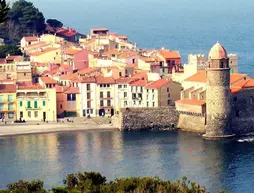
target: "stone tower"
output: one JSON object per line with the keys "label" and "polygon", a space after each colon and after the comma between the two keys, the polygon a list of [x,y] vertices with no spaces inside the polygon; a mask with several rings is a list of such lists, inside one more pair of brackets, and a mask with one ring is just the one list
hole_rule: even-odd
{"label": "stone tower", "polygon": [[231,96],[230,85],[230,76],[229,59],[227,53],[225,49],[221,44],[217,42],[211,49],[209,53],[208,60],[208,66],[206,70],[206,132],[204,137],[209,138],[216,138],[227,137],[231,136],[231,117],[230,119],[231,111],[231,107],[230,100]]}

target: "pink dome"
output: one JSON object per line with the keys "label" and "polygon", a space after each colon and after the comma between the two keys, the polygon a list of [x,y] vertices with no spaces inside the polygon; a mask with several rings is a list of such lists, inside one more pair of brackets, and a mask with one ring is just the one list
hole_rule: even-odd
{"label": "pink dome", "polygon": [[209,53],[209,54],[208,58],[211,59],[226,59],[227,57],[227,53],[224,47],[218,42],[211,48],[211,49]]}

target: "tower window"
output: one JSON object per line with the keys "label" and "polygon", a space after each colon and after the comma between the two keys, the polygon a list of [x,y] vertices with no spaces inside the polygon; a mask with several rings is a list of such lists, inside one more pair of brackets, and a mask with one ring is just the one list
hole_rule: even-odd
{"label": "tower window", "polygon": [[236,110],[236,116],[238,119],[239,115],[239,110]]}
{"label": "tower window", "polygon": [[220,68],[223,68],[224,64],[222,61],[220,64]]}
{"label": "tower window", "polygon": [[250,104],[253,104],[254,103],[254,99],[251,95],[250,100]]}

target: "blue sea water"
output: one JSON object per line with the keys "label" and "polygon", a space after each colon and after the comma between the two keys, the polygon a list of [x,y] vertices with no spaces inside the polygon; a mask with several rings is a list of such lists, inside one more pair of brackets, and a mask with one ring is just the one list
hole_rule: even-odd
{"label": "blue sea water", "polygon": [[179,179],[183,176],[188,176],[189,179],[197,182],[206,187],[208,191],[213,192],[217,190],[225,189],[232,193],[247,192],[253,192],[253,185],[254,165],[253,161],[254,153],[254,143],[241,141],[241,143],[236,141],[206,141],[196,134],[170,131],[152,132],[131,132],[109,131],[83,131],[85,132],[58,133],[5,137],[0,138],[0,189],[5,187],[8,183],[22,179],[26,180],[39,179],[44,180],[46,188],[51,188],[52,186],[63,185],[62,180],[67,174],[80,171],[96,171],[100,172],[110,180],[121,177],[140,176],[158,176],[163,179],[168,180],[172,180]]}
{"label": "blue sea water", "polygon": [[167,0],[108,0],[104,1],[98,0],[77,0],[73,1],[65,0],[31,0],[43,13],[46,18],[55,18],[60,20],[67,26],[72,27],[86,34],[88,33],[90,28],[97,27],[107,27],[112,31],[127,35],[132,40],[141,48],[158,48],[165,47],[171,49],[176,49],[180,51],[184,62],[187,62],[187,55],[190,53],[203,53],[207,54],[214,43],[218,41],[223,44],[229,53],[237,53],[239,57],[239,64],[240,72],[254,75],[253,67],[254,61],[254,1],[250,0]]}

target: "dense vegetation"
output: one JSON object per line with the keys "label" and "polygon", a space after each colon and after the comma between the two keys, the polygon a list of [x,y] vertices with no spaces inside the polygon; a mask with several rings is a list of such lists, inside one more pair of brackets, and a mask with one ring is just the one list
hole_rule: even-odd
{"label": "dense vegetation", "polygon": [[6,21],[7,19],[8,12],[10,8],[9,7],[6,3],[6,1],[4,0],[0,0],[0,24]]}
{"label": "dense vegetation", "polygon": [[16,45],[11,45],[12,44],[8,45],[4,45],[0,46],[0,58],[5,58],[8,54],[13,55],[22,55],[22,54],[20,50]]}
{"label": "dense vegetation", "polygon": [[180,181],[180,180],[172,182],[168,181],[164,181],[156,177],[152,178],[151,177],[137,178],[139,177],[125,178],[117,179],[111,182],[107,182],[106,178],[99,173],[93,172],[83,172],[85,173],[69,174],[64,180],[64,187],[55,187],[50,190],[45,190],[43,186],[43,182],[39,180],[35,180],[30,182],[20,180],[20,181],[7,185],[7,190],[0,190],[0,193],[64,193],[201,193],[205,192],[205,189],[200,187],[197,183],[192,182],[188,181],[185,177]]}
{"label": "dense vegetation", "polygon": [[[1,17],[0,23],[4,23],[0,26],[0,32],[3,32],[0,34],[0,38],[1,36],[6,39],[19,41],[22,37],[30,35],[37,35],[44,33],[46,27],[45,18],[42,12],[38,11],[40,10],[34,6],[33,3],[25,0],[18,0],[14,2],[10,10],[7,4],[6,6],[5,0],[0,0],[1,4],[0,11],[0,15]],[[55,19],[48,19],[47,22],[53,29],[57,27],[61,27],[63,26],[62,22],[59,21]]]}

